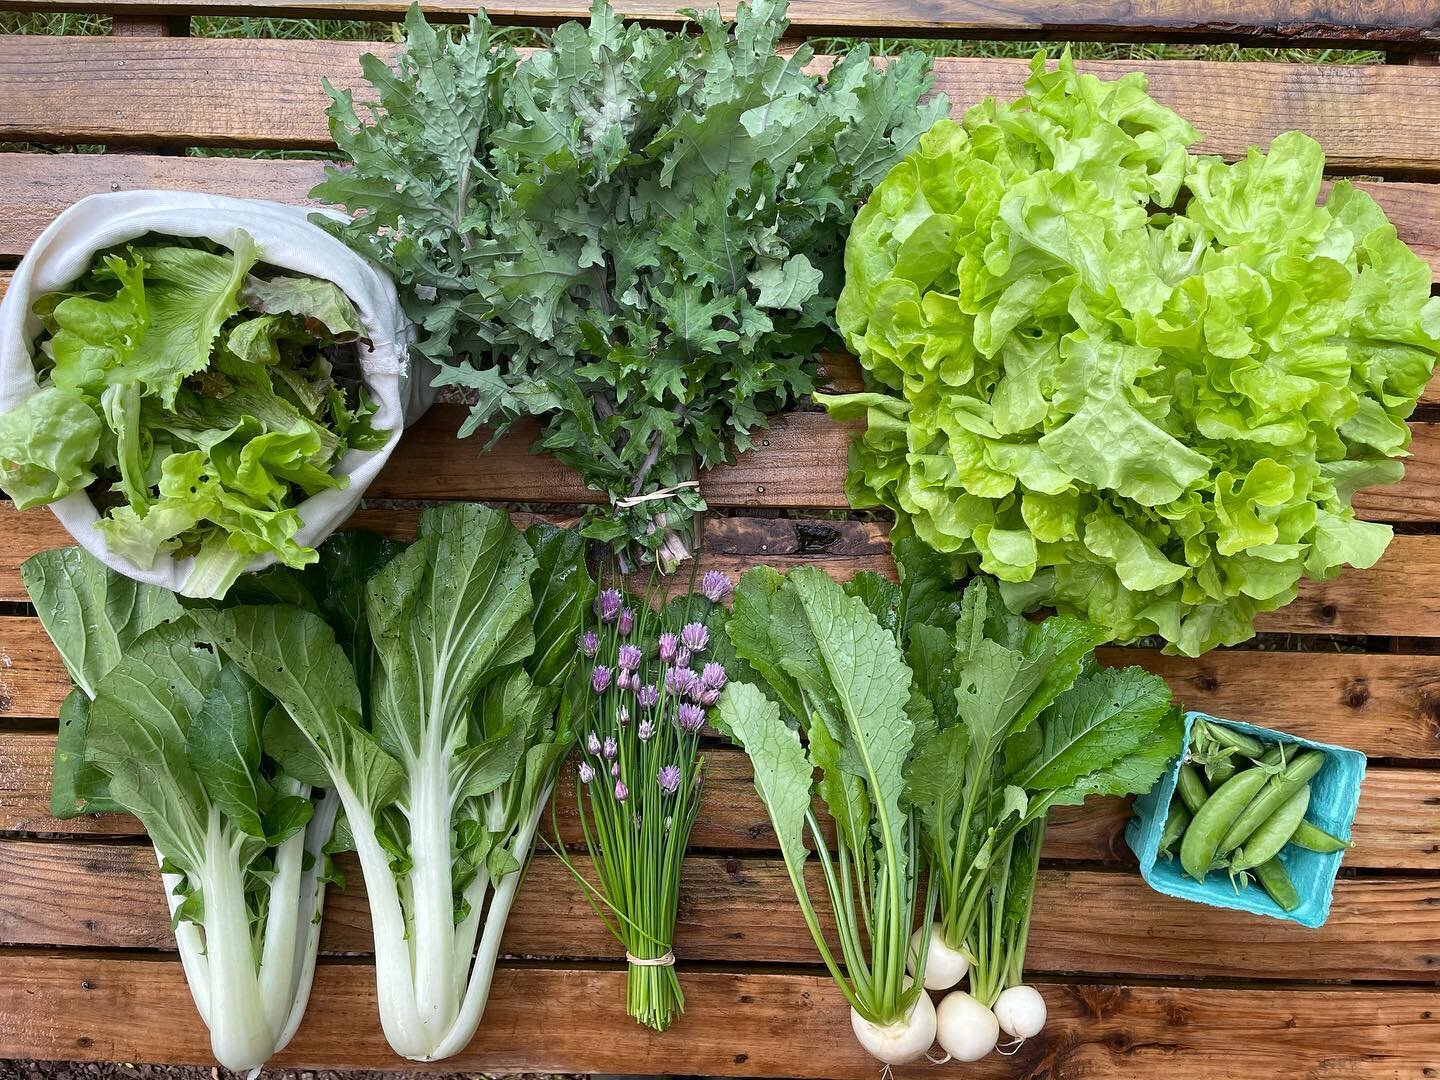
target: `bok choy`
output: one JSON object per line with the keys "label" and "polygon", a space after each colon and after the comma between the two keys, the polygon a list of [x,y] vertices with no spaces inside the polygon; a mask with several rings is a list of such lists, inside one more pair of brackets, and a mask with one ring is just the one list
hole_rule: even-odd
{"label": "bok choy", "polygon": [[[386,1037],[397,1052],[415,1060],[436,1060],[456,1053],[470,1041],[483,1012],[506,918],[533,844],[539,818],[561,762],[573,743],[571,674],[582,617],[594,594],[577,535],[538,526],[522,537],[502,511],[475,505],[450,505],[423,512],[416,541],[374,573],[363,588],[363,606],[370,645],[343,649],[328,621],[299,605],[243,605],[194,615],[213,635],[220,649],[281,702],[332,778],[364,874],[374,930],[379,1008]],[[356,662],[372,667],[368,696],[356,678]]]}
{"label": "bok choy", "polygon": [[129,811],[145,825],[160,861],[178,949],[197,1010],[210,1030],[213,1054],[222,1065],[238,1071],[256,1071],[292,1038],[306,1007],[314,966],[328,862],[323,852],[334,824],[338,801],[291,768],[284,740],[276,740],[272,699],[235,665],[224,662],[168,592],[131,582],[74,548],[41,553],[21,567],[30,595],[77,686],[65,705],[52,802],[62,817],[97,808]]}

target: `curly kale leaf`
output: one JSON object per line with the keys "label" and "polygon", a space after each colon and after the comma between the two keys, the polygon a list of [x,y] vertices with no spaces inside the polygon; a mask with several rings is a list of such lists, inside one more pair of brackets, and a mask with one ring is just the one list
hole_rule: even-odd
{"label": "curly kale leaf", "polygon": [[833,315],[842,277],[843,238],[858,204],[948,106],[942,96],[918,105],[930,82],[928,63],[916,53],[877,67],[863,48],[838,61],[826,79],[808,71],[812,52],[776,53],[786,25],[783,0],[757,0],[728,25],[716,10],[698,17],[698,34],[625,26],[608,4],[596,2],[589,27],[570,22],[555,32],[548,48],[522,59],[481,13],[456,40],[438,35],[415,9],[407,19],[407,45],[393,69],[371,56],[362,65],[379,99],[358,109],[349,91],[331,88],[331,131],[352,166],[331,169],[313,195],[358,214],[350,223],[325,225],[392,271],[423,334],[419,350],[441,366],[440,384],[464,389],[472,409],[461,435],[486,427],[495,438],[522,416],[542,417],[541,448],[576,468],[612,505],[592,515],[587,532],[670,565],[685,554],[677,534],[703,503],[695,489],[625,506],[624,500],[670,489],[749,446],[751,431],[813,388],[816,352],[834,338]]}

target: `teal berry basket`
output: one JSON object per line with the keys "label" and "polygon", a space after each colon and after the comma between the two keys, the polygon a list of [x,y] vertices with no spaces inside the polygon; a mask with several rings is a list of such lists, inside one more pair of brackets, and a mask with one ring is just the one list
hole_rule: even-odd
{"label": "teal berry basket", "polygon": [[1143,879],[1157,892],[1221,908],[1234,909],[1297,923],[1310,928],[1322,926],[1329,914],[1334,884],[1344,852],[1318,853],[1288,843],[1279,855],[1299,895],[1300,903],[1293,911],[1285,912],[1256,881],[1238,890],[1223,872],[1213,872],[1202,882],[1185,875],[1176,856],[1167,860],[1159,856],[1160,839],[1176,790],[1180,767],[1187,760],[1193,722],[1199,719],[1248,734],[1268,743],[1278,742],[1325,752],[1326,761],[1311,782],[1311,798],[1305,819],[1339,838],[1348,839],[1358,804],[1361,783],[1366,767],[1365,755],[1352,749],[1316,742],[1281,732],[1191,711],[1185,715],[1184,752],[1151,791],[1135,800],[1134,814],[1126,829],[1126,840],[1138,859]]}

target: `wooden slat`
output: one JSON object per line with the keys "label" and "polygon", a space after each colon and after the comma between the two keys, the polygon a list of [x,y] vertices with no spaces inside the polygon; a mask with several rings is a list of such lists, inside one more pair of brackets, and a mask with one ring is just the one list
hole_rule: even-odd
{"label": "wooden slat", "polygon": [[[1248,989],[1054,984],[1042,986],[1050,1016],[1046,1030],[1009,1058],[995,1055],[963,1069],[963,1076],[989,1080],[1022,1076],[1103,1080],[1212,1080],[1224,1076],[1343,1077],[1347,1080],[1412,1080],[1440,1059],[1440,994],[1432,989],[1393,989],[1358,992],[1311,989]],[[851,1038],[845,1002],[828,978],[807,974],[683,973],[687,1011],[666,1034],[652,1033],[625,1017],[624,975],[618,971],[501,967],[477,1039],[444,1067],[459,1070],[831,1077],[835,1080],[874,1080],[876,1065]],[[18,1057],[210,1064],[209,1039],[195,1013],[178,963],[148,960],[14,955],[0,958],[0,1044]],[[305,1024],[275,1065],[299,1068],[405,1068],[386,1047],[375,1017],[374,971],[367,965],[320,965]],[[934,1067],[924,1062],[893,1071],[901,1079],[938,1076]]]}
{"label": "wooden slat", "polygon": [[[1189,903],[1155,893],[1134,873],[1079,870],[1040,871],[1026,968],[1042,973],[1151,975],[1188,978],[1233,976],[1241,955],[1247,979],[1396,981],[1431,977],[1440,931],[1432,912],[1436,892],[1434,878],[1345,878],[1336,883],[1334,907],[1324,928],[1301,933],[1293,924]],[[0,840],[0,944],[170,950],[174,947],[154,854],[145,846]],[[683,865],[676,953],[692,961],[814,963],[818,959],[779,859],[690,856]],[[540,855],[533,861],[506,926],[502,952],[532,958],[623,959],[623,949],[606,931],[566,868],[554,856]],[[328,900],[321,944],[328,954],[369,954],[372,947],[362,879],[353,858],[342,859],[348,886]],[[812,895],[824,898],[818,868],[811,866]]]}
{"label": "wooden slat", "polygon": [[[1350,869],[1440,870],[1440,807],[1432,798],[1440,774],[1428,769],[1371,766],[1362,789],[1361,804],[1352,835],[1357,846],[1344,857]],[[56,821],[48,815],[49,781],[55,738],[48,733],[0,733],[0,833],[99,838],[143,835],[139,822],[124,814],[97,814]],[[766,852],[777,849],[765,810],[754,792],[749,764],[740,750],[719,746],[709,750],[701,808],[690,843],[696,849]],[[1046,859],[1131,863],[1123,832],[1131,814],[1128,799],[1092,799],[1082,807],[1063,807],[1051,812],[1044,850]],[[567,845],[581,842],[567,770],[555,801],[560,825],[558,836]],[[547,816],[544,831],[554,839]]]}
{"label": "wooden slat", "polygon": [[[601,496],[587,489],[576,473],[550,458],[530,454],[539,429],[536,423],[523,422],[482,457],[483,434],[466,441],[454,437],[467,412],[463,406],[437,404],[414,426],[370,491],[376,497],[528,499],[557,503],[596,502]],[[772,418],[769,429],[755,433],[755,448],[738,456],[734,464],[717,468],[701,476],[701,491],[711,506],[728,508],[771,507],[810,509],[846,509],[845,484],[848,448],[854,432],[863,429],[863,421],[838,422],[819,412],[800,412]],[[1440,423],[1412,422],[1413,441],[1403,481],[1390,486],[1358,492],[1353,500],[1357,515],[1371,520],[1405,522],[1440,520]]]}
{"label": "wooden slat", "polygon": [[[322,147],[329,145],[321,78],[343,87],[357,83],[357,57],[368,49],[389,57],[398,48],[391,44],[318,41],[10,37],[0,41],[0,137],[16,140],[78,142],[143,141],[169,144]],[[1150,74],[1154,97],[1184,113],[1207,138],[1197,149],[1234,156],[1291,128],[1306,128],[1326,149],[1331,168],[1377,174],[1440,172],[1440,85],[1421,68],[1403,65],[1306,65],[1188,61],[1096,61],[1084,66],[1108,76],[1139,68]],[[1024,60],[941,58],[936,61],[936,83],[960,109],[988,95],[1015,97],[1029,69]]]}
{"label": "wooden slat", "polygon": [[[1368,570],[1349,570],[1328,582],[1303,582],[1298,600],[1286,607],[1259,617],[1256,626],[1262,632],[1306,634],[1440,637],[1440,537],[1420,535],[1396,535],[1379,564]],[[884,524],[847,521],[741,518],[712,518],[707,527],[705,564],[735,576],[760,561],[782,568],[813,561],[843,581],[864,568],[893,576],[894,568],[884,542],[888,531]],[[26,600],[18,575],[18,564],[35,551],[68,542],[48,512],[36,509],[23,528],[0,528],[0,600]],[[385,513],[369,512],[356,523],[403,533],[406,518],[388,519]],[[1427,693],[1421,706],[1440,718],[1440,708]],[[13,511],[0,508],[0,527]]]}
{"label": "wooden slat", "polygon": [[[1139,4],[1118,0],[1007,0],[1001,3],[964,0],[922,3],[916,0],[885,4],[883,10],[843,0],[793,0],[789,8],[790,36],[1016,36],[1063,39],[1187,41],[1240,40],[1254,44],[1273,42],[1294,46],[1419,47],[1440,38],[1435,12],[1422,0],[1395,0],[1378,5],[1357,0],[1233,0],[1183,4],[1175,0]],[[404,0],[91,0],[0,0],[0,10],[162,13],[166,15],[234,15],[260,17],[402,20],[407,7]],[[547,26],[571,19],[587,19],[590,7],[575,0],[486,3],[487,13],[497,22]],[[617,5],[625,17],[673,27],[683,21],[670,0],[631,0]],[[421,6],[432,19],[463,19],[474,10],[466,0],[426,0]],[[728,17],[734,14],[734,3],[720,5]]]}
{"label": "wooden slat", "polygon": [[[1352,747],[1373,756],[1403,759],[1440,759],[1440,663],[1426,655],[1218,650],[1196,660],[1164,656],[1150,649],[1106,649],[1100,655],[1107,664],[1139,664],[1166,677],[1179,700],[1190,707]],[[9,617],[0,622],[0,717],[53,720],[69,685],[58,656],[36,618]]]}
{"label": "wooden slat", "polygon": [[[124,156],[84,154],[47,155],[15,153],[0,155],[0,173],[7,181],[0,189],[0,257],[20,257],[42,229],[62,210],[85,195],[115,190],[158,189],[199,190],[238,197],[261,198],[311,206],[306,194],[323,176],[324,162],[263,159],[171,157],[148,155]],[[1440,186],[1425,183],[1360,181],[1357,185],[1376,198],[1396,225],[1399,236],[1431,264],[1436,277],[1440,281]]]}

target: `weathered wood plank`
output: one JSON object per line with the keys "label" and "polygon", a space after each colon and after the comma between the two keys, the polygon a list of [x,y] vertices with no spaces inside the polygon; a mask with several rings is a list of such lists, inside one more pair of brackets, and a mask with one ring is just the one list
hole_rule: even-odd
{"label": "weathered wood plank", "polygon": [[[1440,536],[1403,535],[1395,537],[1382,560],[1370,570],[1350,570],[1327,582],[1303,582],[1298,600],[1283,609],[1260,616],[1256,627],[1263,632],[1306,634],[1440,637]],[[713,518],[707,532],[705,564],[734,576],[761,562],[783,568],[812,561],[843,581],[864,568],[893,576],[893,563],[885,547],[886,527],[878,523],[784,519]],[[18,574],[18,563],[36,550],[68,542],[49,514],[37,509],[23,530],[0,530],[0,599],[26,599]],[[388,520],[383,513],[359,520],[371,528]],[[1420,704],[1440,715],[1428,692]],[[393,531],[404,532],[404,525],[397,523]]]}
{"label": "weathered wood plank", "polygon": [[[578,474],[547,456],[538,458],[529,452],[539,431],[537,423],[523,422],[481,458],[482,433],[467,441],[454,438],[466,411],[463,406],[438,404],[414,426],[370,491],[377,497],[527,499],[559,503],[596,502],[601,496],[585,487]],[[755,433],[755,447],[738,456],[734,464],[716,468],[701,476],[701,492],[713,507],[778,507],[804,509],[847,509],[844,490],[849,445],[854,432],[863,429],[863,421],[836,422],[821,412],[802,412],[773,417],[767,430]],[[1402,482],[1356,493],[1354,503],[1358,515],[1371,520],[1406,522],[1440,520],[1440,424],[1413,422],[1411,453]]]}
{"label": "weathered wood plank", "polygon": [[[1210,989],[1142,986],[1047,984],[1048,1028],[1009,1059],[996,1055],[964,1069],[964,1076],[987,1080],[1019,1076],[1113,1080],[1212,1080],[1220,1076],[1331,1076],[1357,1080],[1417,1080],[1440,1056],[1440,994],[1433,990]],[[846,1004],[828,978],[802,974],[683,973],[687,1010],[664,1035],[648,1031],[624,1016],[624,975],[620,971],[501,967],[477,1038],[446,1067],[459,1070],[831,1077],[835,1080],[874,1080],[875,1064],[850,1037]],[[0,1046],[16,1057],[210,1064],[209,1038],[194,1011],[178,962],[150,960],[13,955],[0,958]],[[374,971],[368,964],[321,964],[306,1021],[275,1065],[302,1068],[406,1068],[385,1046],[375,1015]],[[924,1062],[894,1071],[901,1078],[933,1077],[935,1069]]]}
{"label": "weathered wood plank", "polygon": [[[1176,978],[1232,976],[1241,955],[1247,979],[1399,981],[1431,977],[1440,935],[1432,910],[1436,893],[1434,878],[1345,878],[1338,882],[1330,920],[1318,930],[1302,934],[1293,924],[1193,904],[1156,894],[1134,873],[1079,870],[1041,870],[1026,965],[1038,973],[1151,975]],[[147,847],[87,843],[62,844],[9,840],[0,843],[0,944],[173,950],[173,942],[154,855]],[[779,859],[691,856],[683,868],[676,953],[692,961],[814,963],[817,957]],[[566,868],[555,857],[540,855],[533,862],[506,927],[502,952],[532,958],[623,959],[623,949],[605,930]],[[327,954],[370,954],[369,916],[357,863],[346,857],[347,888],[328,897],[321,942]],[[811,866],[812,895],[824,898],[818,868]]]}
{"label": "weathered wood plank", "polygon": [[[1440,870],[1440,808],[1432,799],[1440,774],[1429,769],[1372,767],[1366,778],[1353,834],[1357,846],[1345,856],[1351,869]],[[143,830],[137,820],[124,814],[95,814],[62,821],[48,815],[49,783],[55,737],[46,733],[0,733],[0,833],[98,838],[142,835]],[[721,747],[709,749],[701,809],[690,843],[695,849],[767,852],[777,849],[765,810],[754,792],[749,764],[740,750]],[[1128,799],[1107,798],[1089,800],[1084,807],[1063,807],[1052,811],[1043,854],[1048,859],[1129,863],[1131,859],[1123,834],[1131,813]],[[556,797],[559,832],[550,829],[548,814],[544,826],[545,834],[569,844],[581,842],[567,769]]]}
{"label": "weathered wood plank", "polygon": [[[393,56],[393,44],[318,41],[11,37],[0,39],[0,136],[14,140],[78,142],[143,141],[176,145],[329,146],[322,77],[341,87],[357,83],[357,57],[366,50]],[[1150,74],[1154,97],[1184,113],[1207,138],[1198,149],[1234,156],[1291,128],[1307,129],[1326,149],[1331,168],[1375,174],[1440,172],[1440,86],[1420,68],[1404,65],[1306,65],[1188,61],[1096,61],[1085,67],[1109,76],[1138,68]],[[936,64],[936,83],[961,109],[988,95],[1015,96],[1028,72],[1027,61],[941,57]]]}
{"label": "weathered wood plank", "polygon": [[[1283,609],[1260,616],[1256,628],[1265,632],[1308,634],[1440,637],[1440,537],[1419,535],[1396,535],[1382,560],[1370,570],[1350,570],[1328,582],[1303,582],[1298,600]],[[887,527],[881,523],[771,518],[711,518],[707,525],[705,565],[737,577],[744,569],[761,562],[782,568],[813,561],[842,581],[867,568],[893,577],[894,567],[886,546]],[[67,537],[49,513],[40,508],[27,512],[23,526],[0,529],[0,601],[27,599],[18,575],[18,564],[35,551],[68,543]],[[354,523],[403,536],[409,527],[404,511],[397,520],[386,512],[368,511]],[[15,512],[0,500],[0,526]]]}
{"label": "weathered wood plank", "polygon": [[[181,189],[312,205],[306,194],[323,177],[324,162],[261,159],[91,155],[47,155],[15,153],[0,155],[0,174],[9,181],[0,192],[0,257],[20,257],[42,229],[62,210],[85,195],[115,190]],[[1397,227],[1398,235],[1428,261],[1440,281],[1440,186],[1425,183],[1361,181],[1358,185],[1378,200]]]}
{"label": "weathered wood plank", "polygon": [[[841,0],[794,0],[789,7],[790,36],[1009,36],[1085,40],[1234,41],[1309,46],[1334,45],[1354,48],[1417,47],[1440,38],[1434,11],[1422,0],[1395,0],[1378,6],[1358,0],[1288,0],[1282,3],[1248,0],[1226,3],[1212,0],[1191,4],[1160,0],[1137,4],[1123,0],[1005,0],[999,3],[964,0],[922,3],[914,0],[888,4],[881,11]],[[0,0],[0,10],[33,11],[78,10],[129,14],[138,12],[168,15],[229,15],[294,18],[402,20],[408,5],[402,0],[90,0]],[[547,26],[588,16],[589,7],[575,0],[487,3],[488,15],[497,23]],[[627,18],[673,27],[684,23],[669,0],[629,0],[617,6]],[[427,0],[421,5],[432,19],[464,19],[474,8],[464,0]],[[720,5],[727,15],[733,15],[734,3]]]}

